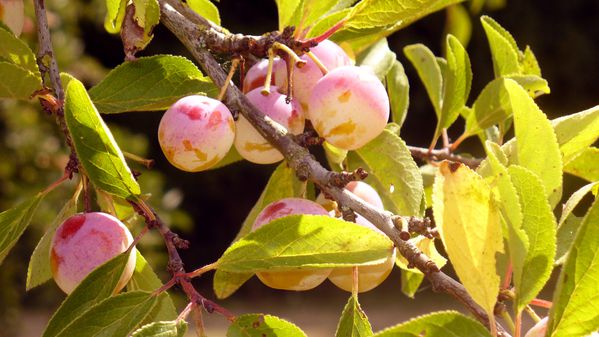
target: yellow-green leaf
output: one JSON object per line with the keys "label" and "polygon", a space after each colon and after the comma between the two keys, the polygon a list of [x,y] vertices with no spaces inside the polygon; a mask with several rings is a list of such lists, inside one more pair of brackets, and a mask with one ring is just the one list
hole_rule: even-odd
{"label": "yellow-green leaf", "polygon": [[297,326],[287,321],[275,316],[260,314],[243,314],[245,315],[238,316],[232,324],[228,328],[226,336],[229,337],[306,337],[306,334]]}
{"label": "yellow-green leaf", "polygon": [[500,217],[500,211],[491,189],[482,178],[463,164],[453,163],[443,161],[440,165],[433,189],[433,211],[438,230],[451,262],[459,278],[475,302],[479,304],[488,314],[492,321],[494,316],[493,312],[499,290],[500,279],[496,272],[496,254],[503,252],[503,238]]}
{"label": "yellow-green leaf", "polygon": [[451,336],[476,337],[489,337],[491,336],[487,329],[481,324],[473,319],[454,311],[445,311],[443,312],[437,312],[415,318],[407,322],[386,329],[375,334],[375,337],[418,337],[422,336],[431,337],[447,337]]}
{"label": "yellow-green leaf", "polygon": [[194,11],[203,17],[209,20],[218,25],[222,24],[221,23],[220,15],[217,7],[209,0],[187,0],[188,6]]}
{"label": "yellow-green leaf", "polygon": [[586,149],[598,139],[599,135],[599,105],[583,111],[558,118],[551,121],[560,146],[560,150],[563,156],[563,164],[566,165],[579,154]]}
{"label": "yellow-green leaf", "polygon": [[338,324],[335,336],[338,337],[371,337],[373,333],[370,323],[365,313],[362,309],[358,301],[357,295],[352,294],[345,306]]}

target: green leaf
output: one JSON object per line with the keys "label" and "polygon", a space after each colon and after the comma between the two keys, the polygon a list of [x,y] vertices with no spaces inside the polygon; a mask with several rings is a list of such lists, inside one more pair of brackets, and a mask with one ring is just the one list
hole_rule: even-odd
{"label": "green leaf", "polygon": [[522,167],[515,165],[508,168],[510,177],[519,197],[523,216],[522,228],[526,233],[528,240],[528,250],[521,269],[517,275],[515,270],[513,280],[516,290],[516,312],[521,312],[528,303],[535,298],[548,280],[552,271],[556,248],[556,223],[551,208],[543,194],[544,189],[541,181],[534,173]]}
{"label": "green leaf", "polygon": [[[571,245],[574,240],[578,227],[580,224],[581,219],[572,215],[573,211],[588,192],[592,191],[595,186],[599,185],[599,181],[597,182],[591,183],[584,186],[572,194],[563,206],[562,212],[557,227],[557,243],[556,264],[562,264],[568,251],[570,250]],[[572,222],[568,220],[572,218]]]}
{"label": "green leaf", "polygon": [[29,100],[34,92],[42,88],[41,80],[38,73],[34,73],[19,66],[8,62],[0,61],[0,77],[2,80],[0,83],[0,98],[11,98],[25,100]]}
{"label": "green leaf", "polygon": [[445,30],[446,34],[450,34],[455,36],[459,40],[462,45],[468,45],[471,37],[472,29],[472,22],[470,18],[468,11],[464,6],[460,4],[455,4],[457,5],[448,6],[445,13],[447,13]]}
{"label": "green leaf", "polygon": [[229,272],[217,269],[214,275],[213,284],[213,288],[216,295],[218,299],[224,299],[228,297],[238,290],[243,284],[253,276],[253,273],[250,272],[238,273]]}
{"label": "green leaf", "polygon": [[433,212],[437,228],[450,260],[459,278],[474,301],[486,311],[490,318],[494,317],[493,312],[499,290],[500,279],[495,270],[496,262],[496,254],[503,252],[503,239],[499,208],[489,185],[478,175],[463,164],[444,161],[440,164],[433,188]]}
{"label": "green leaf", "polygon": [[120,113],[130,111],[144,111],[165,110],[181,97],[193,94],[216,94],[217,89],[209,78],[205,77],[193,63],[184,57],[167,55],[157,55],[149,57],[141,57],[134,61],[127,61],[110,71],[108,75],[99,83],[90,89],[89,93],[96,106],[101,113]]}
{"label": "green leaf", "polygon": [[550,94],[550,89],[548,83],[545,79],[535,75],[512,75],[506,77],[514,80],[524,88],[533,99],[544,94]]}
{"label": "green leaf", "polygon": [[[127,286],[128,291],[140,290],[145,291],[154,291],[160,288],[163,284],[151,267],[138,250],[137,252],[135,270]],[[168,293],[165,291],[158,296],[158,300],[156,305],[146,319],[147,322],[160,321],[168,321],[176,319],[178,315],[176,309],[172,300]]]}
{"label": "green leaf", "polygon": [[279,22],[279,30],[283,30],[286,26],[295,26],[299,23],[300,17],[298,13],[301,8],[300,4],[303,3],[303,0],[275,0],[277,6]]}
{"label": "green leaf", "polygon": [[460,111],[464,108],[470,92],[472,79],[472,71],[469,57],[465,49],[461,44],[458,39],[449,34],[446,41],[447,59],[447,66],[446,70],[443,74],[444,85],[443,86],[443,95],[441,107],[441,114],[438,116],[439,120],[435,132],[434,139],[436,140],[440,136],[442,129],[449,128],[459,115]]}
{"label": "green leaf", "polygon": [[126,163],[123,155],[110,131],[100,116],[90,99],[82,83],[76,79],[72,79],[66,88],[65,111],[65,120],[70,133],[80,162],[89,178],[95,186],[109,193],[126,199],[137,196],[141,193],[140,188]]}
{"label": "green leaf", "polygon": [[519,51],[515,41],[509,32],[502,27],[493,19],[487,16],[482,16],[481,21],[487,37],[491,51],[495,75],[497,78],[502,76],[520,74]]}
{"label": "green leaf", "polygon": [[583,219],[571,249],[567,257],[559,277],[553,300],[553,305],[550,311],[548,327],[546,336],[556,337],[563,336],[584,336],[599,330],[599,312],[595,302],[598,298],[597,285],[597,279],[599,279],[599,240],[596,240],[599,236],[599,199],[596,199],[588,212]]}
{"label": "green leaf", "polygon": [[330,13],[334,13],[342,9],[347,6],[351,5],[351,3],[356,1],[330,0],[303,0],[301,5],[301,9],[300,20],[301,26],[297,28],[303,31],[308,27],[310,27],[322,17]]}
{"label": "green leaf", "polygon": [[39,204],[45,195],[44,193],[38,193],[36,196],[12,209],[6,210],[0,213],[0,265],[28,226]]}
{"label": "green leaf", "polygon": [[134,332],[130,337],[184,337],[188,327],[187,321],[183,320],[178,320],[176,321],[160,321],[151,323],[143,326]]}
{"label": "green leaf", "polygon": [[356,66],[366,66],[371,68],[379,79],[383,80],[395,62],[396,58],[395,52],[390,51],[387,39],[382,39],[372,45],[358,55],[356,59]]}
{"label": "green leaf", "polygon": [[221,21],[219,12],[217,7],[209,0],[187,0],[187,3],[190,8],[201,16],[209,20],[218,25],[221,25]]}
{"label": "green leaf", "polygon": [[153,37],[153,28],[159,23],[160,17],[160,6],[157,0],[132,0],[135,7],[134,20],[138,27],[143,28],[143,33],[136,45],[137,46],[142,49],[149,44]]}
{"label": "green leaf", "polygon": [[359,225],[327,216],[313,215],[291,215],[273,221],[252,232],[230,246],[217,262],[219,269],[231,272],[281,271],[296,268],[321,268],[340,267],[358,265],[371,265],[383,262],[393,248],[393,243],[386,236]]}
{"label": "green leaf", "polygon": [[90,308],[113,295],[116,287],[129,258],[129,253],[126,252],[115,257],[97,268],[88,275],[63,302],[56,312],[52,316],[43,334],[43,337],[52,337],[57,336],[72,322]]}
{"label": "green leaf", "polygon": [[235,320],[229,327],[227,331],[227,337],[306,337],[306,334],[299,328],[295,325],[278,317],[264,314],[245,314],[237,317]]}
{"label": "green leaf", "polygon": [[555,119],[551,121],[563,156],[563,164],[566,165],[589,146],[593,144],[599,136],[599,105],[580,112]]}
{"label": "green leaf", "polygon": [[334,146],[326,141],[324,141],[322,145],[328,162],[332,170],[339,171],[343,170],[343,167],[349,151]]}
{"label": "green leaf", "polygon": [[417,71],[419,76],[425,87],[438,119],[440,121],[442,101],[443,79],[441,70],[433,53],[424,44],[412,44],[414,45],[409,45],[404,48],[404,53],[413,65]]}
{"label": "green leaf", "polygon": [[[17,37],[11,32],[0,26],[0,47],[0,61],[4,61],[18,66],[23,69],[32,73],[34,77],[38,79],[38,88],[41,81],[41,76],[39,73],[35,55],[29,46],[22,40]],[[2,75],[3,82],[11,78]]]}
{"label": "green leaf", "polygon": [[514,119],[515,134],[517,141],[517,164],[527,168],[540,177],[545,189],[545,194],[549,200],[552,207],[556,205],[561,197],[562,189],[562,159],[557,140],[551,124],[545,115],[538,107],[533,100],[522,87],[515,82],[509,79],[504,83],[509,94],[509,98]]}
{"label": "green leaf", "polygon": [[402,64],[399,61],[395,60],[392,67],[387,74],[386,79],[387,89],[389,97],[392,117],[391,120],[401,128],[407,115],[409,103],[409,84],[408,79]]}
{"label": "green leaf", "polygon": [[373,336],[373,331],[366,315],[362,309],[358,301],[357,295],[351,295],[342,312],[335,336],[338,337],[368,337]]}
{"label": "green leaf", "polygon": [[416,272],[415,270],[405,270],[401,269],[401,290],[404,294],[410,298],[414,298],[414,296],[421,284],[424,278],[424,274]]}
{"label": "green leaf", "polygon": [[379,136],[361,148],[348,154],[348,165],[350,169],[363,168],[370,174],[365,181],[373,186],[379,193],[387,209],[396,214],[415,216],[421,215],[421,204],[424,192],[421,174],[408,149],[403,140],[402,140],[388,128],[395,127],[391,124]]}
{"label": "green leaf", "polygon": [[61,225],[67,218],[77,212],[77,203],[80,189],[67,202],[60,211],[52,223],[48,228],[38,243],[31,256],[29,261],[26,284],[26,290],[28,291],[52,278],[52,274],[50,266],[50,250],[52,239],[57,227]]}
{"label": "green leaf", "polygon": [[157,297],[148,292],[138,291],[134,291],[121,294],[108,298],[94,306],[84,313],[72,321],[57,337],[69,337],[73,336],[84,337],[126,337],[138,326],[152,309],[157,301]]}
{"label": "green leaf", "polygon": [[125,14],[126,7],[128,0],[106,0],[107,11],[104,22],[104,27],[106,31],[112,34],[116,34],[120,31]]}
{"label": "green leaf", "polygon": [[318,36],[322,34],[330,28],[348,16],[352,9],[350,8],[346,8],[341,10],[327,15],[323,17],[314,23],[308,32],[306,36],[309,38]]}
{"label": "green leaf", "polygon": [[595,147],[590,147],[583,151],[574,158],[566,165],[564,167],[564,172],[574,175],[591,182],[595,181],[599,181],[599,148]]}
{"label": "green leaf", "polygon": [[417,337],[421,336],[432,337],[462,336],[475,337],[490,337],[491,335],[485,327],[473,319],[454,311],[446,311],[444,312],[438,312],[418,317],[409,321],[384,330],[375,334],[375,337]]}
{"label": "green leaf", "polygon": [[527,45],[520,61],[520,65],[522,70],[522,74],[527,75],[534,75],[540,77],[542,76],[540,67],[536,58],[530,47]]}
{"label": "green leaf", "polygon": [[492,126],[503,121],[513,114],[510,102],[510,97],[506,87],[506,79],[502,78],[497,78],[486,85],[477,98],[474,103],[471,111],[466,118],[466,125],[464,134],[469,136],[479,133]]}
{"label": "green leaf", "polygon": [[[434,240],[425,237],[421,235],[416,237],[408,240],[413,244],[424,254],[429,257],[432,262],[440,269],[447,263],[447,259],[440,254],[437,250],[435,246]],[[409,268],[409,263],[406,258],[399,253],[396,258],[396,265],[403,270],[410,271],[418,274],[423,274],[420,270],[413,268]]]}

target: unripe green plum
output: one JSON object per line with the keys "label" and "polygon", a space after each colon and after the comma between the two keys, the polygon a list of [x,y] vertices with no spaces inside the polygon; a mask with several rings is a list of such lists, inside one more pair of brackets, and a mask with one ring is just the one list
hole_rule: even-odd
{"label": "unripe green plum", "polygon": [[[109,214],[98,212],[76,214],[68,218],[58,227],[51,243],[50,260],[52,274],[56,283],[65,293],[70,294],[87,275],[96,268],[114,257],[126,251],[133,241],[132,235],[128,229],[121,221]],[[135,268],[136,258],[135,250],[132,248],[124,271],[114,292],[120,291],[127,283],[131,277]]]}
{"label": "unripe green plum", "polygon": [[[295,66],[294,70],[293,89],[293,97],[299,102],[302,109],[306,114],[310,107],[308,103],[312,91],[318,80],[323,77],[323,73],[315,62],[306,54],[299,57],[306,62],[301,68]],[[351,65],[351,60],[344,50],[335,43],[329,40],[324,40],[315,47],[311,48],[311,51],[329,71],[339,67]],[[282,88],[286,88],[288,76],[285,67],[280,67],[274,72],[276,77],[275,81],[276,85]]]}
{"label": "unripe green plum", "polygon": [[[257,277],[261,280],[263,284],[276,289],[300,291],[312,289],[319,285],[329,276],[331,269],[306,269],[298,268],[290,270],[273,272],[258,272]],[[286,216],[296,214],[328,215],[328,212],[323,207],[316,203],[309,200],[298,198],[286,198],[272,203],[265,207],[257,217],[252,227],[253,231],[268,223],[276,219]]]}
{"label": "unripe green plum", "polygon": [[[385,280],[393,269],[395,262],[396,252],[394,248],[385,261],[376,265],[362,266],[358,267],[358,292],[365,292],[375,288]],[[366,183],[359,181],[354,181],[347,184],[345,188],[359,198],[377,208],[384,209],[382,200],[376,190]],[[335,268],[329,276],[329,280],[341,289],[351,292],[353,280],[353,271],[351,267],[348,268]],[[360,225],[371,229],[383,235],[385,234],[369,221],[360,215],[356,213],[356,223]]]}
{"label": "unripe green plum", "polygon": [[[260,110],[266,115],[284,127],[292,134],[300,134],[304,128],[305,119],[295,102],[287,103],[284,95],[278,92],[278,87],[272,86],[270,94],[264,96],[261,92],[263,87],[258,87],[246,94],[247,98]],[[269,164],[277,162],[283,159],[283,155],[266,140],[249,122],[244,116],[240,115],[236,123],[236,134],[234,142],[236,148],[239,154],[245,159],[252,162],[260,164]]]}
{"label": "unripe green plum", "polygon": [[361,147],[379,135],[386,126],[389,116],[389,98],[383,85],[370,68],[350,66],[346,66],[334,69],[316,83],[309,101],[310,108],[307,115],[319,135],[336,147],[347,150],[354,150]]}
{"label": "unripe green plum", "polygon": [[160,122],[158,133],[159,143],[166,157],[172,165],[182,170],[190,172],[197,172],[208,169],[215,165],[227,154],[233,143],[235,136],[235,124],[231,113],[227,107],[219,101],[205,96],[193,95],[182,98],[172,105],[164,114]]}
{"label": "unripe green plum", "polygon": [[[268,65],[268,59],[262,59],[262,60],[253,65],[246,73],[243,82],[242,89],[243,93],[247,93],[256,88],[264,86],[267,73]],[[275,58],[273,62],[273,73],[271,76],[271,84],[274,85],[275,83],[275,73],[280,72],[286,72],[285,67],[285,61],[279,58]]]}
{"label": "unripe green plum", "polygon": [[23,29],[24,21],[24,5],[23,0],[0,0],[0,22],[4,23],[11,30],[15,36],[19,37]]}

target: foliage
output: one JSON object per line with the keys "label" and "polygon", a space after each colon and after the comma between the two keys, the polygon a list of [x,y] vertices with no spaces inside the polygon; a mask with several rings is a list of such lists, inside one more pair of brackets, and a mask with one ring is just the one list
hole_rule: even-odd
{"label": "foliage", "polygon": [[[459,1],[393,0],[333,1],[277,0],[280,29],[295,25],[294,39],[329,37],[345,47],[358,65],[369,67],[385,85],[390,99],[391,119],[386,128],[368,144],[349,152],[324,143],[329,166],[336,170],[369,172],[366,181],[378,190],[386,210],[403,218],[421,219],[432,212],[438,236],[413,231],[406,240],[417,253],[430,257],[437,269],[450,263],[473,303],[488,314],[490,329],[457,312],[432,313],[375,333],[354,290],[340,316],[336,336],[441,336],[454,335],[487,336],[496,334],[495,315],[499,293],[511,300],[516,321],[546,285],[554,268],[561,265],[560,276],[554,291],[547,336],[583,336],[599,329],[598,306],[590,303],[599,293],[594,282],[599,276],[597,229],[599,210],[597,199],[581,218],[571,214],[586,194],[597,196],[597,148],[593,146],[599,136],[599,116],[597,107],[551,121],[534,100],[551,90],[530,47],[520,50],[514,37],[495,20],[483,15],[480,22],[487,37],[495,76],[476,97],[470,98],[473,74],[466,46],[471,30]],[[54,186],[29,195],[25,201],[0,213],[0,260],[1,264],[45,202],[61,201],[64,205],[31,254],[26,284],[28,290],[51,279],[49,243],[58,224],[82,207],[89,211],[91,193],[97,195],[93,206],[122,218],[133,228],[145,219],[149,228],[159,228],[169,249],[169,270],[174,278],[165,285],[151,268],[158,263],[138,253],[136,271],[125,292],[114,292],[128,256],[123,253],[94,270],[62,303],[47,325],[43,336],[182,336],[187,328],[187,308],[178,316],[168,288],[181,281],[192,310],[211,309],[184,285],[193,287],[187,278],[204,273],[203,269],[183,276],[173,261],[173,251],[185,245],[162,225],[160,214],[146,208],[161,195],[149,196],[150,188],[138,181],[122,150],[127,138],[103,121],[110,114],[164,110],[180,98],[192,94],[216,95],[220,88],[190,60],[182,56],[157,55],[130,60],[114,68],[90,90],[76,75],[61,74],[66,98],[57,104],[28,44],[1,25],[0,30],[0,97],[12,103],[36,98],[62,122],[78,164],[76,173],[62,149],[60,163],[43,167],[76,175],[73,196],[54,196]],[[358,211],[388,236],[351,222],[326,216],[296,215],[279,218],[251,233],[250,228],[263,207],[284,197],[314,198],[314,190],[330,188],[297,178],[293,165],[295,153],[285,153],[287,159],[273,171],[270,180],[239,230],[235,240],[209,269],[216,269],[213,284],[217,298],[229,297],[257,272],[275,272],[379,265],[397,245],[400,250],[396,264],[402,273],[402,291],[412,298],[423,279],[432,271],[414,270],[414,260],[390,233],[409,230],[397,224],[395,230],[371,213]],[[409,109],[409,84],[405,69],[389,46],[386,37],[422,17],[446,7],[454,23],[444,41],[444,57],[437,56],[424,44],[412,44],[402,50],[423,84],[437,119],[428,154],[422,157],[433,165],[417,165],[416,155],[399,135]],[[106,1],[105,29],[110,33],[141,34],[134,47],[142,50],[152,40],[154,27],[159,23],[159,6],[164,1]],[[227,336],[306,336],[299,326],[267,314],[247,314],[231,318]],[[486,155],[476,169],[456,161],[439,161],[431,154],[438,141],[459,119],[465,130],[453,144],[444,144],[443,152],[450,156],[466,138],[477,136]],[[197,0],[185,4],[215,25],[222,24],[217,7],[209,1]],[[563,199],[564,172],[587,180],[591,183]],[[218,168],[243,160],[233,149]],[[436,250],[435,241],[443,245],[447,259]],[[348,212],[341,204],[330,211]],[[134,10],[132,19],[126,15],[128,5]],[[132,55],[123,36],[128,59]],[[567,200],[560,214],[560,200]]]}

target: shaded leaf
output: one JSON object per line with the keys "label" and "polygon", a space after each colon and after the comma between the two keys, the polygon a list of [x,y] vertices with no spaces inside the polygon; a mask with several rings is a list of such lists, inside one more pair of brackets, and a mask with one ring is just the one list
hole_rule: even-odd
{"label": "shaded leaf", "polygon": [[[37,78],[38,82],[38,87],[41,82],[41,78],[36,61],[35,55],[29,46],[22,40],[17,37],[11,32],[0,26],[0,47],[0,61],[4,61],[15,65],[31,73],[33,77]],[[2,75],[3,82],[11,79],[10,78]]]}
{"label": "shaded leaf", "polygon": [[[137,250],[135,270],[127,286],[128,291],[142,290],[143,291],[154,291],[160,288],[163,284],[146,260]],[[165,291],[158,296],[157,304],[156,305],[146,319],[146,322],[163,321],[168,321],[176,319],[178,315],[177,311],[171,298],[168,293]]]}
{"label": "shaded leaf", "polygon": [[130,337],[184,337],[187,330],[188,325],[185,320],[179,320],[175,321],[160,321],[151,323],[143,326],[134,332]]}
{"label": "shaded leaf", "polygon": [[237,317],[235,320],[229,327],[227,331],[227,337],[306,337],[305,333],[295,325],[278,317],[264,314],[245,314]]}
{"label": "shaded leaf", "polygon": [[[437,250],[433,239],[429,239],[421,235],[416,237],[408,240],[413,244],[423,253],[430,258],[440,270],[447,263],[447,259],[440,254]],[[403,270],[404,270],[419,274],[423,274],[421,271],[415,268],[408,268],[409,263],[408,263],[407,259],[400,254],[398,254],[396,258],[396,265]]]}
{"label": "shaded leaf", "polygon": [[488,128],[507,119],[513,113],[509,94],[506,87],[506,80],[503,78],[497,78],[487,84],[475,101],[470,112],[466,118],[466,125],[464,134],[469,135],[473,135],[483,131]]}
{"label": "shaded leaf", "polygon": [[595,181],[599,181],[599,148],[595,147],[590,147],[580,153],[574,158],[566,165],[564,167],[564,172],[574,175],[591,182]]}
{"label": "shaded leaf", "polygon": [[3,211],[0,215],[0,265],[28,226],[39,204],[45,195],[42,193],[38,193],[34,198],[22,203],[16,207]]}
{"label": "shaded leaf", "polygon": [[399,61],[395,60],[392,67],[387,74],[386,79],[387,89],[389,97],[392,117],[391,120],[401,128],[407,115],[409,103],[409,84],[408,79],[402,64]]}
{"label": "shaded leaf", "polygon": [[217,262],[219,269],[231,272],[251,272],[279,270],[279,271],[302,267],[307,268],[325,268],[355,265],[371,265],[381,263],[387,258],[389,253],[393,248],[393,243],[386,236],[359,225],[327,216],[313,215],[292,215],[277,219],[263,226],[247,235],[229,247]]}
{"label": "shaded leaf", "polygon": [[390,130],[396,126],[390,124],[379,136],[359,149],[348,154],[348,165],[349,169],[363,168],[370,174],[365,181],[373,186],[379,193],[387,209],[396,214],[416,216],[422,215],[421,204],[423,196],[423,188],[422,177],[419,170],[403,140]]}
{"label": "shaded leaf", "polygon": [[413,45],[409,45],[404,48],[404,53],[413,65],[417,71],[419,76],[425,87],[438,119],[439,121],[441,114],[443,81],[441,69],[432,51],[422,44],[415,44]]}
{"label": "shaded leaf", "polygon": [[70,133],[78,156],[79,162],[94,185],[107,192],[126,199],[137,196],[141,193],[140,188],[125,160],[109,129],[100,116],[90,99],[82,83],[76,79],[72,79],[66,88],[65,109],[65,120]]}
{"label": "shaded leaf", "polygon": [[449,34],[453,35],[460,41],[462,45],[468,45],[471,36],[472,30],[472,24],[468,10],[464,6],[460,4],[456,4],[447,7],[446,12],[446,22],[445,29],[446,35]]}
{"label": "shaded leaf", "polygon": [[569,252],[560,274],[553,300],[553,305],[550,311],[547,332],[547,336],[557,337],[562,336],[584,336],[599,330],[599,309],[596,302],[599,297],[597,290],[597,279],[599,279],[599,240],[596,239],[599,235],[599,199],[596,199],[588,212],[585,216],[576,235],[572,248]]}
{"label": "shaded leaf", "polygon": [[208,94],[216,93],[217,89],[209,78],[205,77],[193,63],[184,57],[168,55],[158,55],[149,57],[141,57],[134,61],[127,61],[110,71],[108,75],[99,83],[90,89],[89,94],[100,113],[120,113],[130,111],[144,111],[165,110],[180,98],[188,95],[201,93]]}
{"label": "shaded leaf", "polygon": [[491,335],[483,325],[473,319],[454,311],[445,311],[443,312],[437,312],[415,318],[409,321],[386,329],[375,334],[376,337],[417,337],[421,336],[432,337],[462,336],[475,337],[490,337]]}
{"label": "shaded leaf", "polygon": [[116,287],[129,258],[129,253],[126,252],[115,257],[97,268],[88,275],[63,302],[59,308],[55,311],[44,332],[42,337],[50,337],[57,336],[73,321],[89,309],[97,304],[113,295]]}
{"label": "shaded leaf", "polygon": [[335,336],[338,337],[366,337],[373,336],[373,331],[366,315],[362,309],[358,301],[357,295],[351,295],[342,312],[337,328]]}
{"label": "shaded leaf", "polygon": [[34,73],[19,66],[8,62],[0,61],[0,78],[3,78],[0,82],[0,98],[11,98],[25,100],[29,100],[32,94],[43,87],[38,73]]}
{"label": "shaded leaf", "polygon": [[396,54],[390,50],[387,39],[382,39],[369,47],[357,56],[356,61],[356,65],[370,67],[379,79],[384,79],[396,60]]}
{"label": "shaded leaf", "polygon": [[411,298],[413,298],[424,278],[424,274],[416,272],[415,268],[411,270],[407,270],[401,269],[401,287],[402,293]]}
{"label": "shaded leaf", "polygon": [[238,273],[229,272],[217,269],[214,275],[213,284],[213,289],[218,299],[222,299],[226,298],[233,294],[236,291],[248,280],[254,275],[252,272]]}
{"label": "shaded leaf", "polygon": [[535,75],[513,75],[506,77],[515,81],[523,87],[529,94],[533,99],[543,94],[550,94],[550,89],[548,83],[545,79]]}
{"label": "shaded leaf", "polygon": [[70,337],[74,336],[83,337],[126,337],[140,324],[156,303],[157,297],[152,295],[150,292],[135,291],[121,294],[108,298],[94,306],[80,316],[75,319],[61,332],[56,336],[65,337]]}
{"label": "shaded leaf", "polygon": [[503,239],[499,209],[491,189],[482,178],[463,164],[453,163],[442,161],[436,176],[433,191],[433,211],[436,224],[441,238],[451,262],[461,281],[475,302],[479,304],[488,314],[492,319],[494,307],[499,291],[500,279],[495,270],[496,262],[496,254],[503,252]]}

